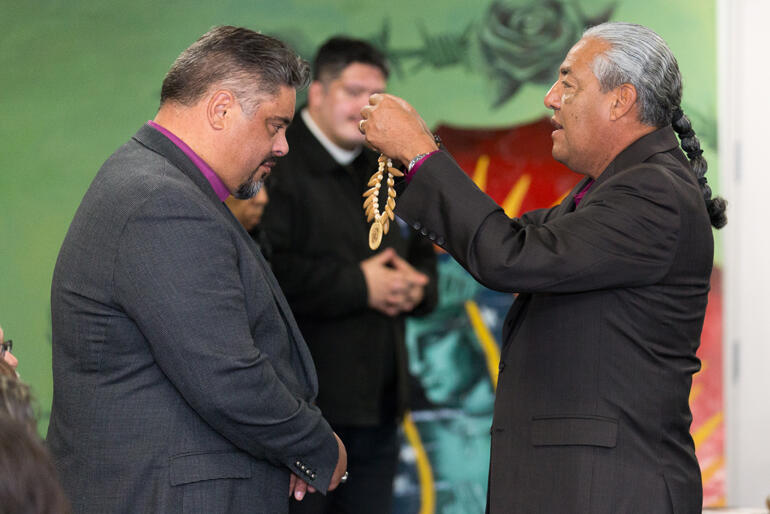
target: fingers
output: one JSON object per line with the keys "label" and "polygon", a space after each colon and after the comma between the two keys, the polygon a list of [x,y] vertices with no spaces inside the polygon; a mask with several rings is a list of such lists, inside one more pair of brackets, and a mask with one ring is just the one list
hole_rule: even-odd
{"label": "fingers", "polygon": [[429,277],[423,273],[418,271],[407,261],[396,254],[394,256],[389,262],[395,267],[395,269],[405,274],[407,282],[411,285],[425,286],[429,281]]}
{"label": "fingers", "polygon": [[397,255],[392,247],[388,247],[379,253],[374,256],[377,257],[377,261],[386,263],[392,261],[393,258],[397,258]]}
{"label": "fingers", "polygon": [[372,106],[376,106],[383,100],[385,96],[390,96],[392,95],[387,95],[380,93],[376,93],[371,95],[370,94],[369,103]]}
{"label": "fingers", "polygon": [[302,500],[306,494],[308,490],[308,484],[301,479],[297,478],[295,483],[294,494],[294,498],[298,501]]}
{"label": "fingers", "polygon": [[347,469],[347,453],[344,445],[339,437],[334,433],[335,438],[338,444],[338,459],[328,490],[334,490],[341,482],[342,477],[345,473]]}

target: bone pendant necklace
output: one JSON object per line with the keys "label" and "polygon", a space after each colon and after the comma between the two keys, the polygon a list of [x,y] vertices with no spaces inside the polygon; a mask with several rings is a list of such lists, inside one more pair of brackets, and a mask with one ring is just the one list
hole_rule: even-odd
{"label": "bone pendant necklace", "polygon": [[[393,167],[392,160],[381,154],[378,160],[378,168],[367,183],[369,189],[362,194],[365,199],[363,206],[367,222],[373,221],[369,233],[369,245],[372,250],[376,250],[380,246],[383,236],[388,233],[390,222],[394,220],[394,213],[396,193],[394,187],[394,176],[403,176],[402,172]],[[380,213],[379,206],[379,195],[383,180],[387,171],[387,199],[384,208],[384,212]]]}

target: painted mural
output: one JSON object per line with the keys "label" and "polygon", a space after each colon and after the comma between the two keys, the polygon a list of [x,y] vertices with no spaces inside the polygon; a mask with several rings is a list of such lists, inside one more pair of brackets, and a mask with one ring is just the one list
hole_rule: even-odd
{"label": "painted mural", "polygon": [[[610,19],[647,24],[664,37],[677,55],[684,79],[684,110],[692,119],[710,164],[709,181],[718,192],[716,148],[716,14],[714,1],[614,0],[445,0],[439,4],[406,0],[371,2],[364,0],[287,0],[277,5],[273,2],[187,0],[183,6],[146,0],[129,2],[33,0],[5,4],[0,19],[0,61],[2,65],[0,105],[6,123],[0,124],[0,206],[0,323],[16,343],[22,377],[32,384],[41,409],[40,433],[45,433],[51,397],[49,294],[51,275],[58,249],[82,195],[104,158],[156,112],[161,79],[178,52],[216,23],[243,25],[285,38],[307,59],[326,38],[341,33],[370,40],[384,50],[394,65],[388,90],[409,100],[443,139],[464,170],[512,216],[558,202],[580,178],[550,158],[550,129],[541,99],[556,76],[558,64],[586,26]],[[478,286],[448,255],[440,255],[440,304],[433,316],[409,324],[407,340],[414,398],[412,411],[404,424],[400,472],[395,484],[396,514],[470,514],[484,512],[491,418],[502,320],[513,298]],[[702,370],[694,379],[691,401],[694,417],[692,430],[703,475],[705,505],[724,504],[724,434],[722,390],[722,295],[719,244],[700,352]]]}

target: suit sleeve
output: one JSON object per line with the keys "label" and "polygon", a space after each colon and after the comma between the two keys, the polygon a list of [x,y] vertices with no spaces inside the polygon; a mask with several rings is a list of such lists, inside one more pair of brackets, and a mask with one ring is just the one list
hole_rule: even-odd
{"label": "suit sleeve", "polygon": [[271,264],[285,294],[297,316],[327,319],[344,316],[367,309],[368,299],[365,279],[358,263],[350,263],[330,255],[320,258],[306,253],[309,225],[301,219],[305,209],[301,202],[301,185],[292,183],[284,172],[271,177],[269,188],[270,201],[266,208],[262,225],[270,241],[273,251]]}
{"label": "suit sleeve", "polygon": [[252,335],[247,317],[245,296],[238,270],[238,254],[231,234],[206,207],[169,194],[152,196],[133,214],[123,230],[116,264],[115,293],[117,299],[142,332],[159,367],[188,403],[208,424],[238,447],[256,457],[279,461],[292,468],[295,459],[317,464],[318,480],[311,484],[325,492],[337,460],[337,445],[330,427],[317,408],[294,395],[277,376],[270,357],[260,350],[260,334]]}
{"label": "suit sleeve", "polygon": [[640,165],[613,176],[594,191],[575,212],[556,217],[551,215],[552,211],[542,211],[516,219],[509,218],[491,198],[479,190],[448,154],[441,152],[428,159],[421,167],[401,197],[395,212],[411,225],[422,226],[438,240],[445,240],[444,248],[481,283],[492,289],[509,292],[547,292],[562,293],[586,291],[610,287],[632,287],[654,283],[660,280],[670,267],[677,244],[680,222],[678,205],[668,177],[662,169],[651,165]]}

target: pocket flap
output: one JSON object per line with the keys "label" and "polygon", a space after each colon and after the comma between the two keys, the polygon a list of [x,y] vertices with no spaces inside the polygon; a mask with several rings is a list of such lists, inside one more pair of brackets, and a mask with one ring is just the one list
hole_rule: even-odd
{"label": "pocket flap", "polygon": [[210,453],[187,454],[171,457],[170,464],[170,481],[172,486],[206,480],[234,478],[248,478],[252,477],[251,466],[251,459],[247,454],[235,452],[208,452]]}
{"label": "pocket flap", "polygon": [[534,446],[565,445],[586,445],[612,448],[616,446],[618,424],[617,419],[599,416],[557,416],[552,417],[533,417],[531,428],[531,442]]}

